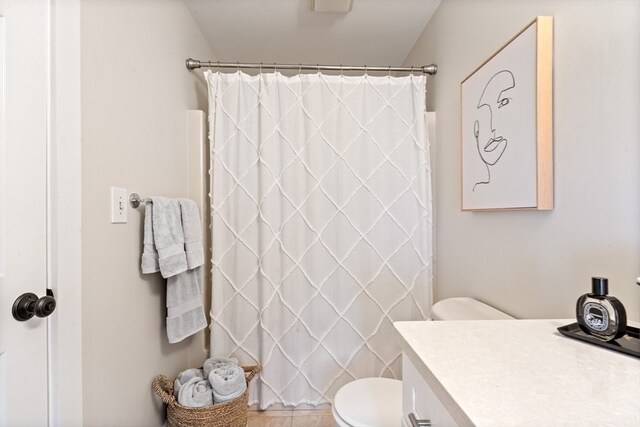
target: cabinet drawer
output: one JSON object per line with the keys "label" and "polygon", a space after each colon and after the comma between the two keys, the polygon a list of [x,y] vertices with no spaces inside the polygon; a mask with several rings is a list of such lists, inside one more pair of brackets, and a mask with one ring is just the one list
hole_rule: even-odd
{"label": "cabinet drawer", "polygon": [[458,425],[437,397],[433,391],[407,356],[403,352],[402,361],[403,395],[403,424],[409,427],[411,427],[408,417],[409,413],[413,413],[417,419],[430,419],[432,427],[458,427]]}

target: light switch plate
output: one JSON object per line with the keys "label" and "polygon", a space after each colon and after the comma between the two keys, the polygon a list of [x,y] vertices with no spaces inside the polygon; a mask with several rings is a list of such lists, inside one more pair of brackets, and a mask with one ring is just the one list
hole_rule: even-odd
{"label": "light switch plate", "polygon": [[118,224],[127,223],[128,206],[127,203],[127,190],[125,189],[115,187],[111,187],[111,224]]}

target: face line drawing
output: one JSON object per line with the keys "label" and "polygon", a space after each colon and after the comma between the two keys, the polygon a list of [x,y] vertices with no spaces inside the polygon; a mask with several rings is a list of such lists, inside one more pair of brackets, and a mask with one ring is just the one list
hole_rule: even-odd
{"label": "face line drawing", "polygon": [[[476,119],[474,122],[474,136],[476,143],[476,148],[487,172],[487,176],[486,180],[480,180],[475,183],[472,191],[474,191],[478,185],[491,183],[491,175],[490,166],[494,166],[501,158],[507,148],[508,140],[501,135],[496,135],[496,129],[494,125],[494,116],[498,110],[508,106],[513,98],[506,96],[506,92],[515,87],[515,79],[512,72],[508,70],[501,70],[492,76],[485,86],[480,96],[476,109],[480,111],[488,110],[489,117],[488,124],[488,128],[491,135],[485,142],[481,142],[480,131],[481,133],[480,120]],[[495,92],[495,97],[491,95]]]}

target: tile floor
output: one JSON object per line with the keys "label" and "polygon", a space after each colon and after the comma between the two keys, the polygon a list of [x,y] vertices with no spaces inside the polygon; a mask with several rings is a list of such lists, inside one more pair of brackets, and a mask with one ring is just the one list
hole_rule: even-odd
{"label": "tile floor", "polygon": [[248,423],[247,427],[333,427],[333,420],[330,409],[324,410],[283,410],[263,411],[249,410]]}

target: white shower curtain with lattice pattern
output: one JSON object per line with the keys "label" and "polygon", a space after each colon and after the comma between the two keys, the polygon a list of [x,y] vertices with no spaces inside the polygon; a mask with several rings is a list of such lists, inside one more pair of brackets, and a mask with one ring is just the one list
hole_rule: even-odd
{"label": "white shower curtain with lattice pattern", "polygon": [[212,270],[211,353],[218,356],[235,355],[243,364],[263,363],[262,375],[251,386],[250,402],[264,408],[273,405],[317,405],[330,402],[339,387],[355,379],[374,376],[401,377],[401,350],[391,322],[425,319],[431,304],[432,260],[432,228],[431,191],[425,107],[425,77],[326,76],[320,73],[287,77],[276,72],[251,76],[241,72],[230,74],[207,72],[211,150]]}

